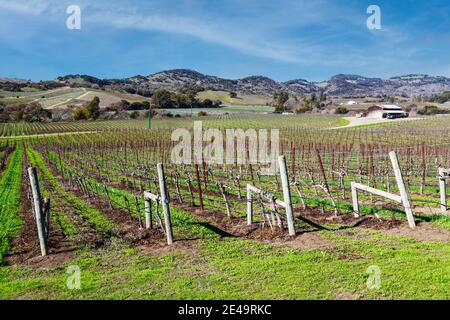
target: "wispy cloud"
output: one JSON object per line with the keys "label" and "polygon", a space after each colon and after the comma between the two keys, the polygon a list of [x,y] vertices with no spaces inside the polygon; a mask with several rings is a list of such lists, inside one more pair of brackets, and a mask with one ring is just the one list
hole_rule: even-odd
{"label": "wispy cloud", "polygon": [[[65,44],[76,38],[90,41],[102,33],[101,45],[97,42],[95,48],[105,56],[125,62],[127,53],[138,46],[164,65],[185,65],[190,67],[189,60],[202,65],[208,64],[203,57],[215,60],[213,53],[218,55],[217,60],[240,64],[246,68],[246,64],[262,66],[266,64],[273,69],[280,67],[302,71],[307,69],[313,72],[326,69],[341,72],[362,72],[378,74],[416,67],[411,72],[432,70],[436,64],[430,63],[434,57],[441,59],[448,46],[445,33],[448,25],[448,16],[435,14],[443,11],[441,6],[423,12],[422,5],[415,8],[417,15],[405,14],[400,5],[389,2],[382,3],[382,31],[369,31],[366,27],[367,9],[360,2],[354,1],[344,5],[342,1],[324,0],[225,0],[221,1],[197,0],[70,0],[0,0],[0,44],[9,49],[15,49],[24,54],[30,51],[31,43],[47,42],[51,46]],[[82,31],[70,34],[65,30],[66,7],[77,3],[82,9]],[[130,49],[126,52],[122,51],[120,56],[107,51],[117,45],[117,35],[126,35],[128,39],[118,40]],[[177,53],[182,58],[174,62],[175,54],[165,59],[165,53],[180,50],[183,54]],[[424,14],[440,17],[439,24],[420,17]],[[89,52],[81,52],[87,61],[95,57],[89,56]],[[80,46],[74,44],[72,50],[77,53]],[[152,40],[142,43],[142,36]],[[160,47],[151,47],[156,41]],[[226,55],[219,56],[222,48]],[[184,51],[188,57],[189,61],[184,58]],[[440,32],[435,32],[438,25]],[[211,61],[210,65],[217,65]]]}
{"label": "wispy cloud", "polygon": [[236,34],[232,30],[227,31],[225,26],[219,28],[213,24],[203,23],[193,18],[171,15],[153,14],[148,16],[136,15],[127,15],[111,12],[106,14],[92,15],[89,16],[87,22],[116,28],[149,31],[157,31],[187,35],[200,39],[204,41],[236,49],[246,53],[262,57],[289,62],[300,62],[295,53],[295,49],[285,45],[278,44],[264,40],[258,39],[257,35],[249,33],[244,30],[241,31],[235,30]]}
{"label": "wispy cloud", "polygon": [[0,10],[3,10],[20,14],[37,16],[41,14],[48,8],[49,4],[47,1],[32,0],[18,1],[14,1],[14,2],[6,0],[0,0]]}
{"label": "wispy cloud", "polygon": [[[303,41],[297,37],[294,41],[284,39],[280,33],[292,27],[299,28],[306,27],[312,24],[326,24],[326,20],[336,18],[332,16],[328,18],[325,12],[332,9],[330,5],[319,1],[313,3],[309,1],[299,0],[294,2],[285,1],[275,4],[268,2],[264,6],[259,2],[249,1],[246,7],[235,1],[228,1],[228,10],[235,10],[234,19],[228,15],[224,17],[201,9],[196,2],[191,2],[191,11],[180,14],[170,8],[161,7],[157,2],[148,2],[156,6],[149,8],[150,14],[141,11],[138,5],[133,6],[133,0],[129,6],[124,7],[123,2],[117,1],[90,1],[78,0],[79,4],[84,7],[83,14],[83,23],[94,24],[105,27],[153,32],[162,32],[185,35],[210,43],[234,49],[249,55],[270,59],[282,62],[297,63],[314,62],[314,53],[308,47],[308,37],[306,33]],[[60,17],[64,9],[64,1],[44,0],[19,0],[11,4],[6,0],[0,0],[0,8],[21,14],[42,15],[49,19],[55,16]],[[252,15],[250,10],[259,10]],[[300,35],[304,31],[299,30]]]}

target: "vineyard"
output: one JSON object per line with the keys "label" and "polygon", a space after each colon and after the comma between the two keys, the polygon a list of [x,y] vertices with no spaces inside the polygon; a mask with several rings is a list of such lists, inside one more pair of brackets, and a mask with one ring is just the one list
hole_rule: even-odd
{"label": "vineyard", "polygon": [[[280,155],[284,156],[286,171],[266,176],[258,164],[208,164],[176,165],[171,162],[171,153],[175,143],[171,141],[171,132],[178,127],[193,128],[193,121],[184,119],[153,120],[150,131],[146,121],[110,121],[43,124],[2,124],[0,130],[0,242],[0,298],[183,298],[278,299],[282,298],[315,299],[448,298],[450,276],[450,219],[445,198],[447,177],[442,170],[450,168],[450,131],[444,119],[439,118],[365,128],[335,129],[343,124],[337,116],[316,116],[223,115],[201,119],[205,128],[269,128],[280,129]],[[34,218],[31,186],[27,172],[28,167],[36,167],[42,197],[50,200],[50,222],[47,236],[48,256],[41,257],[36,222]],[[82,289],[69,291],[65,286],[66,268],[71,265],[79,265],[82,275]],[[369,289],[366,284],[368,267],[376,265],[382,270],[381,288]],[[373,192],[357,192],[358,215],[355,211],[355,184]],[[413,211],[415,228],[411,227],[406,215],[409,208]],[[389,152],[394,152],[399,165],[398,172]],[[402,185],[409,200],[405,206]],[[152,195],[152,202],[143,196],[145,192]],[[157,164],[164,165],[164,173],[158,169]],[[170,203],[170,221],[166,214]],[[169,233],[174,239],[168,244]]]}

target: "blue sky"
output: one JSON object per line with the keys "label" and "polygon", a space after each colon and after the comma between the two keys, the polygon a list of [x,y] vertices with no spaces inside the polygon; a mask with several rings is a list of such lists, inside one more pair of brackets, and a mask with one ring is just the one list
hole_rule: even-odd
{"label": "blue sky", "polygon": [[[410,73],[450,76],[450,3],[445,0],[414,1],[410,0],[367,1],[337,0],[165,0],[89,0],[0,0],[0,77],[15,77],[36,80],[45,80],[72,73],[88,74],[103,78],[121,78],[139,74],[146,75],[171,68],[189,68],[204,73],[232,79],[253,75],[264,75],[279,81],[301,78],[316,81],[324,80],[335,74],[346,73],[385,78]],[[73,3],[81,7],[81,30],[66,29],[67,7]],[[368,5],[378,5],[381,9],[382,30],[369,30],[366,26]]]}

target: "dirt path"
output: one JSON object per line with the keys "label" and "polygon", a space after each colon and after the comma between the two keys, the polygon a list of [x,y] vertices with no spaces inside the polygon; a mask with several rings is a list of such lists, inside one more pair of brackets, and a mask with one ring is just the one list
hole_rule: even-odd
{"label": "dirt path", "polygon": [[53,105],[47,107],[46,109],[51,109],[61,105],[64,105],[68,103],[73,100],[77,100],[81,99],[85,96],[91,92],[89,91],[88,91],[84,88],[82,88],[83,93],[80,95],[74,98],[69,98],[62,102],[57,103]]}
{"label": "dirt path", "polygon": [[329,128],[332,130],[345,128],[363,126],[367,125],[384,124],[396,122],[400,122],[409,121],[420,120],[424,118],[412,118],[390,119],[386,119],[372,118],[366,117],[362,118],[350,117],[344,117],[345,121],[346,120],[350,122],[346,125],[344,126]]}
{"label": "dirt path", "polygon": [[38,137],[57,136],[67,135],[86,134],[94,133],[98,133],[98,131],[76,131],[72,132],[64,132],[58,133],[38,134],[30,135],[14,136],[0,137],[0,139],[20,139]]}

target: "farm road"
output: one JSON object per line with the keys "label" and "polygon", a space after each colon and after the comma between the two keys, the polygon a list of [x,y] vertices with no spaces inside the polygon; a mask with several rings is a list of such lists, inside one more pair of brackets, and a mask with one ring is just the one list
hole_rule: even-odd
{"label": "farm road", "polygon": [[350,122],[346,125],[344,126],[329,128],[332,129],[340,129],[345,128],[362,126],[379,124],[396,122],[405,121],[410,121],[419,120],[423,118],[409,118],[393,119],[389,119],[367,118],[345,117],[343,118]]}

